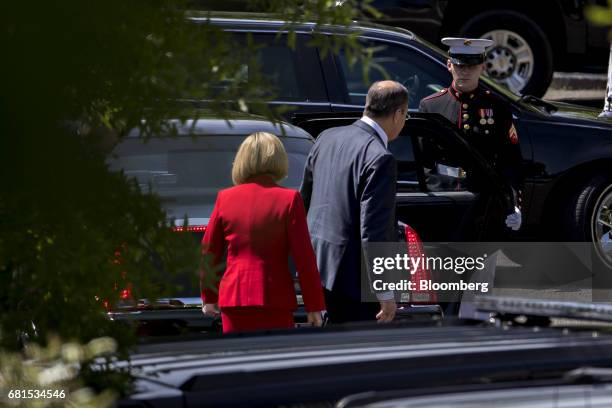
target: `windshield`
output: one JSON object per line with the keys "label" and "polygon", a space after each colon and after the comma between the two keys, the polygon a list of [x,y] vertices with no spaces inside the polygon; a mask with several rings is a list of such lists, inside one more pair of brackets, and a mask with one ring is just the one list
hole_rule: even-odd
{"label": "windshield", "polygon": [[[116,171],[123,170],[128,177],[135,179],[143,192],[153,191],[158,194],[169,218],[180,219],[185,217],[205,219],[210,217],[218,191],[232,186],[231,173],[232,163],[238,148],[245,137],[237,136],[216,135],[207,136],[154,139],[144,142],[140,139],[126,139],[115,148],[113,157],[109,161],[110,169]],[[281,138],[287,151],[289,159],[289,175],[280,184],[289,188],[298,189],[300,185],[305,161],[312,143],[306,139]]]}

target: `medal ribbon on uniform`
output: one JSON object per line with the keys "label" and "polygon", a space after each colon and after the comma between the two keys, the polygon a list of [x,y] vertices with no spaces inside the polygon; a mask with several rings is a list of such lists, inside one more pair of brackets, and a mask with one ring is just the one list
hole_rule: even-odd
{"label": "medal ribbon on uniform", "polygon": [[486,110],[484,109],[479,109],[480,121],[478,122],[482,125],[485,125],[486,123]]}

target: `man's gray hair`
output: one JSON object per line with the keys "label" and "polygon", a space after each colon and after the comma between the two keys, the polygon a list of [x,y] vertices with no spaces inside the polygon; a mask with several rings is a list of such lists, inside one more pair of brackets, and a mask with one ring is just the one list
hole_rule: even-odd
{"label": "man's gray hair", "polygon": [[391,115],[398,109],[405,107],[408,102],[408,90],[401,84],[394,81],[387,80],[373,83],[369,89],[366,99],[366,104],[364,112],[366,116],[374,118],[387,117]]}

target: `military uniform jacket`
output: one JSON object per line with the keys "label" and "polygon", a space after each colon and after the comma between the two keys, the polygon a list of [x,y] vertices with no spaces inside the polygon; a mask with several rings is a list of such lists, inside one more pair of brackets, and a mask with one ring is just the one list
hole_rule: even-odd
{"label": "military uniform jacket", "polygon": [[514,192],[515,205],[521,209],[522,197],[522,185],[523,179],[521,169],[522,158],[519,143],[519,136],[513,122],[511,112],[504,102],[490,92],[479,87],[473,93],[462,93],[456,90],[451,86],[425,98],[420,102],[419,111],[426,113],[438,113],[445,117],[460,129],[467,142],[486,158],[490,160],[490,164],[508,181]]}

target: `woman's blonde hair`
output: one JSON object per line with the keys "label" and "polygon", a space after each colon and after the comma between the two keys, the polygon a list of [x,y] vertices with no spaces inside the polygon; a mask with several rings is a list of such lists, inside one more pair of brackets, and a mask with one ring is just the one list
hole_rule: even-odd
{"label": "woman's blonde hair", "polygon": [[233,163],[232,172],[232,181],[236,185],[245,183],[251,177],[264,174],[268,174],[277,182],[285,178],[288,172],[288,156],[282,143],[278,137],[272,134],[265,132],[257,132],[248,136],[242,143],[239,148]]}

